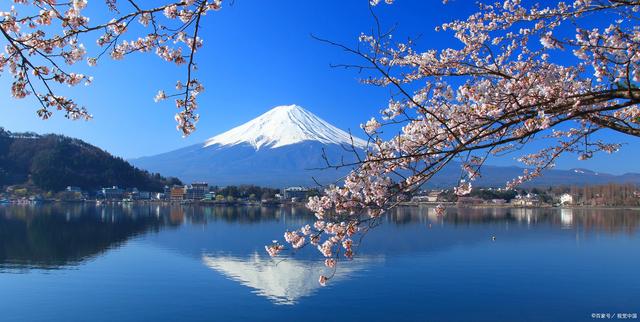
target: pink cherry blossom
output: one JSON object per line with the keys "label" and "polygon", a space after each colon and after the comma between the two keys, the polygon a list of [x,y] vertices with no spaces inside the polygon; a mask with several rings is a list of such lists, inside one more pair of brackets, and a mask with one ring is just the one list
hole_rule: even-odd
{"label": "pink cherry blossom", "polygon": [[[610,130],[636,137],[640,136],[640,29],[637,25],[640,7],[636,1],[576,1],[569,4],[558,1],[533,3],[516,0],[501,0],[480,5],[477,11],[466,18],[436,26],[435,30],[458,41],[450,48],[426,49],[410,40],[401,42],[386,34],[360,34],[358,47],[352,48],[327,39],[322,41],[351,53],[362,61],[361,65],[348,64],[364,74],[363,83],[386,88],[394,95],[382,108],[380,117],[370,119],[361,126],[369,138],[369,146],[363,158],[353,164],[330,164],[330,166],[354,166],[341,185],[328,186],[322,195],[309,198],[307,205],[316,215],[311,241],[326,260],[337,258],[340,252],[349,260],[358,248],[352,240],[374,228],[387,210],[397,205],[421,187],[446,166],[460,164],[459,185],[453,189],[458,196],[471,193],[472,183],[482,176],[484,162],[496,156],[510,155],[526,165],[523,173],[504,184],[510,189],[542,175],[544,170],[553,167],[561,155],[572,154],[582,161],[600,152],[613,153],[622,147],[619,143],[606,141],[593,135],[603,130]],[[523,153],[523,148],[536,141],[544,141],[537,151]],[[378,6],[382,1],[374,0],[369,3],[377,10],[390,11],[395,6]],[[445,215],[445,208],[440,205],[435,208],[436,215]],[[391,137],[380,135],[386,128],[397,134]]]}
{"label": "pink cherry blossom", "polygon": [[[43,118],[51,117],[54,110],[61,110],[69,119],[88,119],[93,118],[84,107],[79,107],[74,100],[56,94],[59,89],[55,83],[73,87],[79,84],[89,85],[92,81],[91,76],[65,70],[70,66],[85,59],[89,66],[95,66],[99,60],[109,57],[119,61],[136,52],[154,52],[166,61],[187,67],[186,85],[175,93],[156,96],[156,102],[168,97],[175,98],[175,102],[182,111],[176,114],[177,128],[185,135],[192,133],[198,120],[196,96],[204,91],[204,87],[192,76],[196,66],[194,58],[195,52],[203,46],[203,41],[198,34],[201,24],[201,19],[208,11],[221,9],[221,1],[193,0],[153,4],[135,0],[121,4],[111,0],[107,1],[108,17],[104,22],[95,22],[84,14],[89,0],[53,1],[31,0],[14,0],[10,11],[0,11],[0,39],[5,40],[5,53],[0,55],[0,72],[7,72],[13,77],[12,96],[21,99],[33,95],[41,107],[36,113]],[[83,43],[84,35],[95,35],[97,45],[102,47],[90,57]],[[130,24],[137,19],[143,30],[131,31]]]}

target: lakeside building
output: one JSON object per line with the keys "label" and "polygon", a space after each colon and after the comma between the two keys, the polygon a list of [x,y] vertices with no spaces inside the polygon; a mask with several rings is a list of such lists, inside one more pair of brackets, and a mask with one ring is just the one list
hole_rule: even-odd
{"label": "lakeside building", "polygon": [[518,195],[513,199],[511,200],[511,204],[514,206],[527,207],[536,207],[541,205],[542,204],[540,199],[538,195],[532,193],[528,193],[525,195]]}
{"label": "lakeside building", "polygon": [[490,203],[498,205],[503,205],[507,203],[508,202],[504,199],[492,199],[491,198]]}
{"label": "lakeside building", "polygon": [[152,197],[152,193],[147,191],[139,191],[136,193],[131,195],[131,199],[134,200],[150,200]]}
{"label": "lakeside building", "polygon": [[574,204],[574,199],[572,195],[568,193],[565,193],[560,196],[560,205],[570,205]]}
{"label": "lakeside building", "polygon": [[428,196],[413,196],[411,199],[412,202],[430,202]]}
{"label": "lakeside building", "polygon": [[113,186],[113,187],[106,188],[102,188],[99,193],[102,198],[110,200],[119,199],[123,199],[125,191],[117,186]]}
{"label": "lakeside building", "polygon": [[170,200],[173,201],[181,201],[185,199],[185,189],[183,186],[179,186],[177,185],[170,188]]}
{"label": "lakeside building", "polygon": [[188,200],[200,200],[204,199],[206,194],[209,193],[209,188],[208,183],[202,182],[195,182],[185,187],[185,194],[184,198]]}
{"label": "lakeside building", "polygon": [[435,202],[439,201],[440,195],[441,195],[443,191],[441,190],[436,190],[429,192],[426,197],[427,197],[427,201],[431,202]]}
{"label": "lakeside building", "polygon": [[136,200],[138,198],[138,194],[139,192],[137,188],[133,187],[134,188],[126,188],[125,190],[124,199],[132,200]]}
{"label": "lakeside building", "polygon": [[434,190],[427,193],[428,194],[419,195],[412,197],[411,200],[413,202],[429,202],[433,203],[434,202],[438,202],[443,191],[441,190]]}
{"label": "lakeside building", "polygon": [[484,200],[480,198],[476,197],[469,197],[460,196],[457,200],[457,205],[460,206],[466,206],[483,204],[484,202]]}
{"label": "lakeside building", "polygon": [[298,186],[294,186],[296,187],[289,187],[284,189],[283,192],[283,198],[286,200],[290,200],[294,201],[301,200],[306,200],[309,194],[310,189],[304,187]]}

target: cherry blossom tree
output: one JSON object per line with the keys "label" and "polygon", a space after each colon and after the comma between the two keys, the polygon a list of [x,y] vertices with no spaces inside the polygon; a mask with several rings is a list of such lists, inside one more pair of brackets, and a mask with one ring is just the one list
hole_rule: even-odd
{"label": "cherry blossom tree", "polygon": [[[156,102],[173,96],[180,111],[176,115],[177,127],[185,136],[192,132],[198,119],[196,97],[205,89],[192,73],[197,67],[194,57],[197,50],[202,47],[203,41],[198,35],[203,16],[210,11],[221,9],[221,0],[144,1],[134,0],[119,1],[113,0],[96,1],[95,5],[102,5],[108,18],[101,22],[95,22],[83,14],[88,5],[87,0],[13,0],[10,10],[5,12],[0,11],[0,30],[4,53],[0,53],[0,73],[9,73],[13,78],[10,92],[14,98],[22,99],[31,96],[35,97],[40,106],[36,113],[43,119],[49,118],[55,110],[62,111],[68,119],[90,119],[91,115],[87,109],[79,105],[72,99],[58,94],[62,85],[73,86],[91,83],[93,77],[70,71],[72,65],[84,61],[91,67],[107,57],[118,61],[135,52],[155,52],[161,59],[174,64],[186,66],[186,78],[177,82],[175,91],[169,94],[159,91],[155,98]],[[85,46],[83,41],[96,41],[97,46]],[[95,52],[88,51],[95,47]],[[151,4],[155,6],[144,7]]]}
{"label": "cherry blossom tree", "polygon": [[[360,238],[378,222],[382,214],[402,201],[402,197],[415,191],[448,163],[459,162],[463,174],[455,191],[459,196],[469,193],[473,183],[482,173],[482,166],[489,157],[517,152],[534,140],[545,140],[546,147],[537,152],[521,155],[519,159],[527,168],[522,175],[505,184],[508,189],[541,175],[543,170],[552,167],[560,155],[574,153],[582,160],[590,158],[597,152],[614,153],[621,145],[614,142],[605,142],[593,137],[598,131],[609,130],[640,137],[640,65],[640,33],[639,20],[640,0],[578,0],[570,4],[561,2],[524,5],[518,0],[502,0],[496,3],[480,4],[478,11],[466,19],[453,21],[436,27],[436,31],[451,33],[459,42],[459,47],[440,50],[417,50],[413,41],[396,42],[378,26],[373,34],[361,34],[359,47],[352,48],[327,40],[323,40],[356,56],[365,63],[340,66],[365,72],[364,83],[391,89],[393,95],[379,117],[370,120],[361,126],[369,136],[370,148],[359,162],[334,166],[355,166],[342,185],[329,187],[323,196],[310,198],[308,205],[318,219],[313,225],[285,233],[285,243],[274,243],[266,248],[273,257],[290,245],[294,250],[312,244],[327,259],[326,267],[334,268],[339,257],[353,257]],[[381,134],[386,127],[396,131],[400,127],[399,134],[384,140]],[[332,277],[322,275],[319,282],[324,285]],[[445,207],[437,206],[436,212],[443,215]],[[371,7],[378,5],[379,0],[371,0]]]}

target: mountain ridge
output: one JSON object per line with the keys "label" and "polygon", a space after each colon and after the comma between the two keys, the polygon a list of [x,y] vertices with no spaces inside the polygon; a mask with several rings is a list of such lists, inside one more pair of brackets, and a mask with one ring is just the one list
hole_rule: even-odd
{"label": "mountain ridge", "polygon": [[[576,185],[580,186],[590,184],[625,183],[631,183],[640,184],[640,173],[628,173],[617,175],[580,168],[565,169],[547,169],[543,171],[541,176],[521,185],[523,187],[562,186]],[[506,166],[484,165],[481,170],[481,177],[473,182],[474,186],[483,187],[504,187],[507,182],[522,174],[525,168],[514,166]],[[426,186],[437,188],[448,188],[457,185],[457,180],[460,176],[461,168],[459,163],[453,163],[446,166],[429,181]]]}

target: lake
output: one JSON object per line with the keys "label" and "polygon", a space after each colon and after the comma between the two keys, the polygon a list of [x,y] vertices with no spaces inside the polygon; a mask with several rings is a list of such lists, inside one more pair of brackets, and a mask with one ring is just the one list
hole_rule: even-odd
{"label": "lake", "polygon": [[353,261],[340,261],[334,278],[324,288],[318,284],[318,277],[325,269],[319,253],[310,247],[273,261],[263,248],[274,239],[282,240],[283,232],[313,221],[313,216],[303,208],[274,207],[119,206],[49,204],[38,206],[0,206],[0,321],[229,321],[233,320],[352,321],[595,321],[595,314],[640,314],[640,211],[616,209],[449,209],[443,218],[426,207],[398,208],[385,217],[382,224],[367,234]]}

